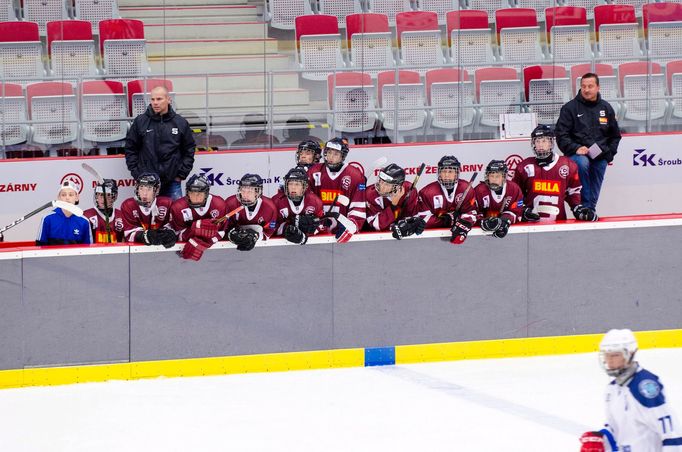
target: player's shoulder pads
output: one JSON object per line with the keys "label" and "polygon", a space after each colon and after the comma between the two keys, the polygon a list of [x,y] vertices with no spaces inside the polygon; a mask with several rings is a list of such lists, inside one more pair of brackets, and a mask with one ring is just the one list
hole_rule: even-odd
{"label": "player's shoulder pads", "polygon": [[628,386],[633,396],[639,403],[648,408],[652,408],[660,406],[665,403],[665,397],[663,393],[663,386],[660,382],[658,376],[644,369],[643,369],[635,373],[635,374]]}

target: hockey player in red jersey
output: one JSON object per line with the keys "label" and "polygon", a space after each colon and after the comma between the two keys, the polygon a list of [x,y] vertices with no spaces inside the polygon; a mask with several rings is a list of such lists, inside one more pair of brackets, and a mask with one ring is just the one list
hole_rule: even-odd
{"label": "hockey player in red jersey", "polygon": [[168,224],[170,217],[171,198],[159,196],[160,182],[159,176],[154,173],[143,173],[136,179],[135,196],[124,201],[121,207],[121,212],[123,220],[125,239],[129,242],[134,242],[149,245],[162,245],[167,248],[173,247],[177,239],[175,234]]}
{"label": "hockey player in red jersey", "polygon": [[[419,193],[419,214],[426,222],[426,228],[451,228],[452,235],[451,244],[462,244],[476,221],[477,216],[475,199],[472,188],[467,193],[468,182],[459,179],[461,164],[455,156],[443,156],[438,163],[438,180],[427,185]],[[458,205],[460,206],[458,212],[455,211]]]}
{"label": "hockey player in red jersey", "polygon": [[302,167],[296,167],[288,171],[284,178],[284,184],[283,191],[278,193],[272,198],[277,210],[277,218],[276,235],[285,237],[290,242],[303,245],[307,242],[308,236],[318,233],[320,229],[320,221],[324,214],[322,202],[318,196],[308,190],[308,180],[306,170]]}
{"label": "hockey player in red jersey", "polygon": [[225,202],[221,197],[210,194],[210,186],[205,176],[193,175],[185,183],[185,196],[174,201],[171,206],[170,224],[177,236],[179,241],[187,242],[180,254],[184,259],[199,260],[205,250],[224,237],[224,232],[214,220],[225,215]]}
{"label": "hockey player in red jersey", "polygon": [[307,171],[315,164],[320,162],[322,150],[318,141],[308,139],[310,140],[305,140],[299,143],[296,153],[296,166],[302,167]]}
{"label": "hockey player in red jersey", "polygon": [[277,210],[272,200],[262,195],[263,191],[263,180],[258,174],[245,174],[240,180],[237,194],[226,198],[226,211],[231,212],[243,205],[243,210],[236,212],[226,223],[225,229],[227,239],[236,245],[238,250],[243,251],[252,250],[259,239],[267,239],[274,233],[277,219]]}
{"label": "hockey player in red jersey", "polygon": [[[124,241],[123,232],[124,228],[121,210],[114,207],[116,201],[118,196],[118,190],[117,181],[113,179],[104,179],[101,184],[96,185],[94,193],[94,208],[86,209],[82,214],[90,223],[92,231],[93,243],[113,243]],[[104,194],[106,191],[106,198]]]}
{"label": "hockey player in red jersey", "polygon": [[506,236],[510,225],[520,221],[523,210],[523,194],[519,186],[512,181],[507,181],[508,168],[505,162],[501,160],[491,160],[486,168],[484,182],[477,185],[474,190],[481,229],[497,238],[502,238]]}
{"label": "hockey player in red jersey", "polygon": [[405,170],[395,163],[391,163],[380,170],[374,185],[367,188],[365,192],[365,199],[367,207],[367,225],[377,231],[391,231],[394,238],[399,239],[415,234],[420,235],[423,231],[426,224],[422,217],[415,216],[418,212],[418,194],[410,182],[405,181]]}
{"label": "hockey player in red jersey", "polygon": [[543,221],[566,220],[565,202],[569,204],[576,219],[583,221],[598,221],[595,211],[581,204],[581,185],[577,165],[568,157],[556,155],[553,150],[555,138],[554,132],[549,126],[540,124],[531,132],[531,145],[535,156],[524,159],[517,166],[513,180],[518,184],[524,194],[524,205],[523,218],[527,221]]}
{"label": "hockey player in red jersey", "polygon": [[[334,138],[327,142],[323,150],[324,163],[317,163],[308,170],[309,186],[312,192],[319,196],[323,203],[326,214],[346,216],[350,221],[343,221],[349,228],[339,226],[340,222],[333,220],[329,228],[332,233],[336,233],[337,238],[350,236],[360,230],[364,224],[366,216],[366,211],[364,194],[366,181],[364,174],[357,167],[344,163],[349,151],[347,140],[341,138]],[[338,194],[346,196],[350,201],[348,207],[335,203]]]}

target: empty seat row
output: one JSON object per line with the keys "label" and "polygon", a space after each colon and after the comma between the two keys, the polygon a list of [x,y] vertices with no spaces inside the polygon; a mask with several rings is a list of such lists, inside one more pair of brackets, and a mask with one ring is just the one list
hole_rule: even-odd
{"label": "empty seat row", "polygon": [[384,14],[388,17],[390,25],[395,25],[397,14],[408,11],[429,11],[437,13],[439,25],[445,25],[447,12],[455,10],[483,10],[486,14],[487,19],[493,23],[496,19],[496,11],[502,9],[515,8],[530,8],[534,10],[538,20],[542,21],[544,17],[542,13],[547,7],[562,6],[574,6],[586,9],[587,18],[591,20],[594,16],[594,8],[605,4],[631,6],[637,9],[637,16],[641,16],[643,5],[658,3],[651,0],[563,0],[557,1],[547,0],[391,0],[267,0],[266,18],[274,28],[285,29],[294,29],[296,17],[313,13],[337,16],[341,28],[346,27],[346,17],[351,14],[366,12]]}
{"label": "empty seat row", "polygon": [[[137,77],[149,73],[143,24],[140,20],[111,19],[100,21],[99,48],[93,36],[90,22],[77,20],[47,22],[47,58],[43,58],[43,48],[36,23],[23,21],[9,22],[0,22],[0,76],[6,80],[27,81],[25,80],[45,78],[46,72],[43,61],[48,61],[49,75],[57,77],[77,77],[97,75],[101,72],[112,78],[121,77]],[[102,71],[96,61],[102,61]]]}
{"label": "empty seat row", "polygon": [[0,145],[7,146],[27,142],[35,144],[48,145],[69,143],[81,138],[87,141],[101,143],[114,142],[125,138],[127,130],[129,117],[134,117],[144,112],[149,102],[148,92],[155,86],[164,86],[172,92],[172,84],[169,80],[157,79],[144,79],[127,82],[127,90],[121,82],[110,80],[83,81],[75,88],[72,84],[63,82],[41,82],[27,85],[25,89],[19,84],[5,83],[0,85],[0,109],[2,113],[2,120],[0,124]]}
{"label": "empty seat row", "polygon": [[12,21],[23,20],[37,23],[42,36],[46,35],[48,21],[61,20],[72,18],[90,22],[95,33],[98,33],[98,23],[103,20],[120,17],[116,0],[74,0],[73,7],[70,0],[68,4],[63,0],[21,0],[22,8],[15,10],[13,0],[0,0],[0,21]]}
{"label": "empty seat row", "polygon": [[[668,2],[644,5],[644,42],[639,41],[639,28],[632,5],[604,5],[595,7],[595,33],[589,27],[585,7],[547,7],[545,29],[542,33],[533,9],[521,8],[498,10],[495,30],[488,28],[486,11],[472,10],[451,11],[447,13],[447,39],[449,52],[443,52],[441,31],[435,13],[422,11],[402,12],[396,15],[397,59],[393,53],[393,38],[387,15],[371,13],[353,14],[346,17],[346,39],[348,51],[348,66],[361,68],[365,71],[388,69],[396,64],[414,66],[440,66],[447,60],[457,65],[467,67],[487,65],[497,61],[507,64],[528,64],[528,62],[559,61],[570,63],[600,59],[618,63],[648,57],[659,59],[675,59],[682,55],[682,4]],[[306,78],[323,81],[333,69],[345,67],[337,17],[329,15],[305,15],[296,18],[297,58]],[[541,37],[546,33],[546,44]],[[593,33],[596,43],[592,44]]]}
{"label": "empty seat row", "polygon": [[[602,96],[614,106],[621,120],[634,122],[667,118],[682,121],[682,60],[668,63],[667,78],[663,75],[661,66],[656,63],[636,62],[620,64],[617,78],[613,67],[606,64],[573,66],[569,72],[561,66],[544,66],[540,65],[525,67],[520,78],[515,68],[503,67],[479,68],[473,74],[464,69],[447,68],[428,70],[423,78],[418,72],[405,70],[380,72],[375,83],[369,74],[356,72],[337,73],[328,77],[329,122],[336,131],[351,133],[372,130],[377,120],[383,121],[384,129],[405,132],[426,128],[450,130],[471,127],[499,127],[499,114],[516,113],[524,111],[536,113],[539,123],[555,123],[562,105],[572,98],[579,88],[580,77],[588,72],[596,72],[600,77]],[[397,109],[398,119],[394,118]]]}

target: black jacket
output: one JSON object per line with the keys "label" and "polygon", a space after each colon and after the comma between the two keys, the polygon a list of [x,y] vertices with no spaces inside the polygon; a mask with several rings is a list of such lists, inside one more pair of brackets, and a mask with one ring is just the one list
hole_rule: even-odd
{"label": "black jacket", "polygon": [[144,172],[154,172],[160,176],[162,183],[172,182],[176,177],[186,179],[192,169],[194,161],[194,154],[196,146],[192,132],[187,121],[170,107],[167,113],[163,115],[155,114],[150,104],[144,114],[139,115],[133,122],[126,138],[125,149],[126,164],[134,179]]}
{"label": "black jacket", "polygon": [[575,98],[565,104],[561,109],[555,130],[559,149],[567,156],[576,154],[577,149],[583,146],[590,147],[596,142],[603,151],[599,158],[611,162],[616,155],[621,136],[613,107],[598,94],[597,100],[592,102],[585,100],[579,91]]}

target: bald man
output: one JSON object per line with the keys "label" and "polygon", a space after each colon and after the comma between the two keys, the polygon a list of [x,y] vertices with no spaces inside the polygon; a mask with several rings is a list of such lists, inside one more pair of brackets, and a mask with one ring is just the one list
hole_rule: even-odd
{"label": "bald man", "polygon": [[182,197],[181,182],[191,173],[194,162],[195,143],[192,131],[187,121],[173,110],[168,90],[163,86],[153,87],[150,93],[151,101],[146,111],[133,121],[126,138],[125,149],[126,164],[134,179],[144,173],[155,173],[160,176],[161,182],[160,196],[166,196],[176,199]]}

